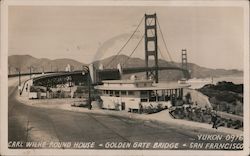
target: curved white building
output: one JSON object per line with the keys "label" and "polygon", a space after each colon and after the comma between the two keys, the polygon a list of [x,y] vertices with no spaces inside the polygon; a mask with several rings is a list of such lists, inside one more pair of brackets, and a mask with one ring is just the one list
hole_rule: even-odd
{"label": "curved white building", "polygon": [[99,90],[101,96],[100,96],[103,102],[102,108],[108,109],[123,110],[131,111],[136,110],[138,111],[139,109],[149,107],[155,107],[160,104],[164,107],[171,107],[171,99],[174,98],[178,99],[182,99],[183,95],[183,88],[189,87],[187,84],[169,83],[163,84],[165,85],[153,84],[153,80],[138,80],[135,78],[130,80],[109,80],[103,81],[103,85],[96,86],[95,89]]}

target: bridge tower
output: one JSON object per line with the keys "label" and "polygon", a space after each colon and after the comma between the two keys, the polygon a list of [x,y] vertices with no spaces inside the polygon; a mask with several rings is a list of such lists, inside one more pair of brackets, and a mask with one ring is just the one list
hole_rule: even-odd
{"label": "bridge tower", "polygon": [[156,67],[150,71],[147,71],[146,74],[147,79],[150,79],[148,78],[153,77],[156,83],[158,83],[158,52],[157,35],[157,20],[156,13],[154,14],[145,14],[145,63],[146,67],[149,67],[149,58],[152,57],[153,57],[154,62],[152,67]]}
{"label": "bridge tower", "polygon": [[182,69],[188,72],[188,68],[187,57],[187,50],[186,49],[182,49],[181,57],[182,55],[181,59],[182,57]]}

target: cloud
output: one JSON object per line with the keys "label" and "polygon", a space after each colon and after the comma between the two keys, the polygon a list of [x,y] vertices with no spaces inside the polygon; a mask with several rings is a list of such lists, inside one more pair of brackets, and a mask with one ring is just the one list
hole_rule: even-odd
{"label": "cloud", "polygon": [[[103,42],[97,50],[95,57],[94,55],[94,60],[97,60],[101,58],[107,57],[109,55],[113,55],[117,54],[119,50],[120,50],[130,37],[133,34],[128,33],[124,33],[119,35],[118,35],[111,38]],[[129,42],[133,42],[134,39],[138,39],[142,36],[138,36],[141,35],[137,32],[136,32],[133,37],[131,41]]]}

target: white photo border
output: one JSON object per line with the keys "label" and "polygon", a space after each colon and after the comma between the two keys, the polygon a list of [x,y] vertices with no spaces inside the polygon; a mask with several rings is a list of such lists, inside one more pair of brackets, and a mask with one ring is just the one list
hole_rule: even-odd
{"label": "white photo border", "polygon": [[[0,57],[1,61],[0,68],[0,72],[1,82],[0,80],[1,92],[0,96],[1,104],[0,108],[1,120],[1,131],[0,135],[1,141],[1,146],[0,150],[2,155],[84,155],[152,155],[193,155],[214,155],[249,155],[249,130],[250,132],[249,125],[250,120],[249,111],[250,111],[249,106],[249,59],[250,61],[249,54],[249,1],[180,1],[96,1],[74,1],[66,0],[62,1],[58,0],[28,0],[2,0],[1,3],[1,53]],[[8,75],[7,77],[8,69],[8,6],[195,6],[199,7],[201,6],[228,7],[232,6],[244,8],[244,67],[244,149],[240,151],[230,151],[224,150],[220,151],[206,150],[208,151],[196,150],[197,151],[189,150],[82,150],[78,150],[66,149],[62,150],[58,149],[8,149],[8,91]]]}

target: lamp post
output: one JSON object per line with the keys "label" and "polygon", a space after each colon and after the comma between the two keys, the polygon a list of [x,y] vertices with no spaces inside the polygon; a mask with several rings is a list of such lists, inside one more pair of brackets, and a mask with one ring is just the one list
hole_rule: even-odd
{"label": "lamp post", "polygon": [[21,96],[21,72],[20,68],[16,68],[16,70],[18,73],[18,81],[19,79],[18,87],[19,93]]}
{"label": "lamp post", "polygon": [[88,69],[88,77],[87,75],[88,81],[88,91],[89,89],[88,96],[89,100],[88,101],[88,106],[90,107],[88,107],[91,111],[92,106],[91,105],[91,86],[90,82],[91,84],[90,78],[90,74]]}
{"label": "lamp post", "polygon": [[70,91],[71,93],[72,81],[72,77],[68,76],[67,79],[69,85]]}
{"label": "lamp post", "polygon": [[[30,75],[30,80],[32,78],[32,74],[35,74],[35,72],[40,71],[38,70],[38,67],[33,66],[32,65],[29,67],[29,73],[30,73],[29,75]],[[32,70],[33,70],[33,71]],[[32,73],[33,72],[33,73]]]}
{"label": "lamp post", "polygon": [[[82,76],[83,75],[87,74],[88,89],[88,109],[91,110],[92,109],[91,102],[91,87],[90,74],[89,69],[90,68],[86,67],[83,66]],[[87,68],[87,72],[84,71],[84,69],[86,69]]]}

